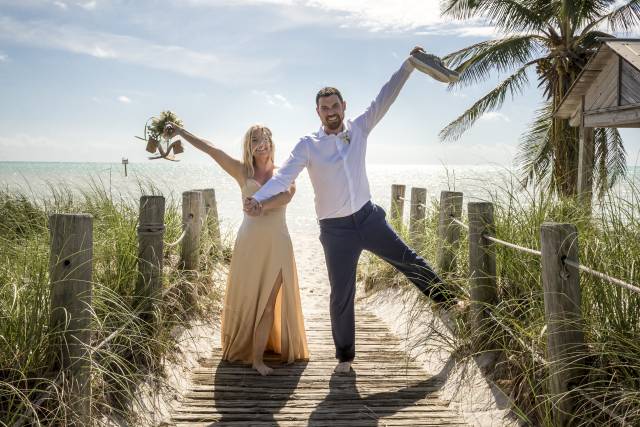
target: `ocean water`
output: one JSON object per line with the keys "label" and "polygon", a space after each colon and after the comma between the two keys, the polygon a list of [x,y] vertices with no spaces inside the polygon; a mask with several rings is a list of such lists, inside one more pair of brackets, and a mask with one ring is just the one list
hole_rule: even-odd
{"label": "ocean water", "polygon": [[[165,196],[180,203],[182,191],[214,187],[223,231],[233,233],[242,221],[241,198],[240,190],[236,182],[215,163],[201,164],[159,161],[128,164],[128,176],[124,176],[124,165],[113,163],[56,163],[34,162],[0,162],[0,187],[12,191],[19,191],[40,199],[51,197],[51,187],[63,187],[78,192],[96,185],[103,187],[115,197],[133,200],[140,199],[141,188],[149,188],[152,184]],[[385,165],[370,164],[367,168],[373,200],[387,210],[390,206],[391,184],[403,184],[407,186],[405,198],[410,199],[410,187],[422,187],[427,189],[427,203],[437,200],[441,190],[463,191],[466,203],[471,200],[489,200],[491,194],[519,188],[517,171],[491,166]],[[318,228],[314,210],[313,191],[307,174],[305,170],[297,180],[297,192],[287,210],[287,221],[291,233],[316,233]],[[640,168],[629,168],[627,179],[640,187]],[[628,193],[630,184],[626,181],[617,188],[622,193]],[[519,192],[519,196],[526,200],[526,192]],[[405,217],[408,217],[408,202],[405,206]]]}

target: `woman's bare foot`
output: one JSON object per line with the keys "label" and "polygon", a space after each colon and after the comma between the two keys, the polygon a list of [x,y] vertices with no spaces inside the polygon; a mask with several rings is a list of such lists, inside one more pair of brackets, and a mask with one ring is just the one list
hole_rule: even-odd
{"label": "woman's bare foot", "polygon": [[273,369],[269,367],[262,362],[258,362],[260,363],[254,363],[252,367],[257,370],[260,375],[265,376],[270,375],[273,371]]}
{"label": "woman's bare foot", "polygon": [[353,363],[349,361],[347,362],[339,362],[335,368],[334,371],[336,373],[349,373],[351,369],[351,364]]}

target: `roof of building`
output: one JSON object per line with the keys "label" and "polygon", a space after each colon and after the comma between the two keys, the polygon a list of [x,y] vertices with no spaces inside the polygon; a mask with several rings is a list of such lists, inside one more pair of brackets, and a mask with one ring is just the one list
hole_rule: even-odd
{"label": "roof of building", "polygon": [[602,43],[597,52],[592,56],[576,79],[563,99],[555,113],[557,117],[569,119],[572,114],[580,105],[582,101],[582,96],[585,95],[591,85],[596,79],[598,75],[613,55],[618,55],[626,60],[627,62],[640,71],[640,39],[602,38]]}

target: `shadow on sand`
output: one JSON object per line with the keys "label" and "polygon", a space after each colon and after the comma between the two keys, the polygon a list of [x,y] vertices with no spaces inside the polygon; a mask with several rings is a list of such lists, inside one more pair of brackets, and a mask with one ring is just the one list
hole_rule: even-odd
{"label": "shadow on sand", "polygon": [[[454,359],[450,358],[438,374],[427,379],[406,386],[407,378],[401,380],[386,382],[384,386],[393,390],[370,394],[365,397],[361,396],[357,386],[357,373],[353,371],[348,375],[334,373],[330,378],[329,387],[329,393],[310,415],[308,426],[329,425],[333,426],[342,425],[373,426],[383,425],[381,418],[390,416],[406,408],[416,406],[416,402],[428,397],[438,391],[446,381],[449,374],[455,365]],[[443,414],[437,416],[448,417],[452,415]],[[407,425],[411,424],[409,420]]]}
{"label": "shadow on sand", "polygon": [[248,365],[220,361],[216,369],[214,381],[214,405],[219,418],[210,425],[232,424],[237,425],[278,425],[275,416],[287,403],[293,394],[307,365],[307,362],[297,362],[293,364],[284,366],[278,364],[277,355],[265,355],[265,362],[270,366],[276,368],[271,376],[261,376]]}

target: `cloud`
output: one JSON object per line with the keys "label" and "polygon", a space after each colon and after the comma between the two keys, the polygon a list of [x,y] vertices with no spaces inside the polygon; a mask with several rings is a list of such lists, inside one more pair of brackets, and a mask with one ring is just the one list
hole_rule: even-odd
{"label": "cloud", "polygon": [[272,59],[266,60],[220,55],[210,52],[201,52],[174,45],[159,45],[137,37],[88,30],[81,28],[54,24],[43,21],[19,21],[9,17],[0,16],[0,40],[6,40],[24,45],[53,49],[144,66],[188,76],[207,79],[230,86],[247,82],[255,83],[256,79],[265,78],[277,65],[279,61]]}
{"label": "cloud", "polygon": [[509,117],[508,116],[504,114],[499,112],[491,111],[492,112],[487,112],[482,115],[479,120],[484,121],[500,121],[509,122],[511,121]]}
{"label": "cloud", "polygon": [[0,62],[8,62],[9,58],[7,54],[5,54],[2,52],[0,52]]}
{"label": "cloud", "polygon": [[288,109],[293,109],[292,105],[285,96],[277,93],[275,94],[271,94],[265,91],[257,90],[253,90],[252,93],[259,96],[263,98],[267,104],[273,106],[278,107],[282,107]]}
{"label": "cloud", "polygon": [[97,1],[93,0],[95,1],[91,1],[80,3],[78,3],[78,6],[86,10],[95,10],[97,6]]}
{"label": "cloud", "polygon": [[305,13],[296,15],[290,12],[295,9],[310,9],[316,12],[322,11],[333,16],[339,26],[343,28],[362,28],[374,33],[381,32],[402,32],[415,31],[415,35],[454,35],[463,37],[474,36],[495,36],[495,28],[486,25],[480,20],[466,20],[464,23],[441,17],[440,2],[435,0],[348,0],[217,0],[186,0],[187,4],[198,7],[209,6],[252,6],[259,5],[274,6],[286,11],[289,16],[294,19],[298,16],[306,17]]}
{"label": "cloud", "polygon": [[131,103],[131,99],[126,96],[122,95],[117,98],[117,99],[119,102],[124,103],[126,104]]}
{"label": "cloud", "polygon": [[68,9],[68,5],[65,3],[61,1],[53,1],[53,4],[59,8],[63,10],[67,10]]}

